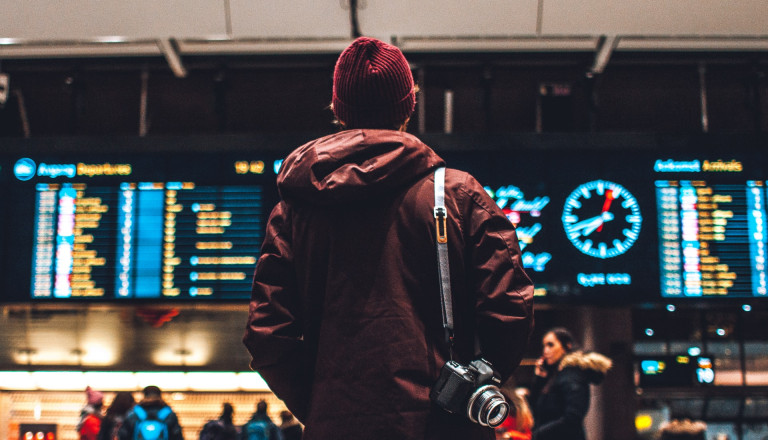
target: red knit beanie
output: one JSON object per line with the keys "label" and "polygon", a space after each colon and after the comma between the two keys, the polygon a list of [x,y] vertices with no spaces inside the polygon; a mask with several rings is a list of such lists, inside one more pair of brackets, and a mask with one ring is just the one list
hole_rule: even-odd
{"label": "red knit beanie", "polygon": [[415,93],[413,77],[408,63],[401,51],[396,47],[373,38],[359,37],[343,51],[336,63],[334,74],[332,105],[335,116],[348,128],[386,128],[393,129],[405,122],[411,115],[415,106]]}

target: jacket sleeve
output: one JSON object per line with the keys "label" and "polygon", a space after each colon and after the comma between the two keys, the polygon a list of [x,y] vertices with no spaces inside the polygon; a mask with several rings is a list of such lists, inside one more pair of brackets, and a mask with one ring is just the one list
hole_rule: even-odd
{"label": "jacket sleeve", "polygon": [[114,418],[110,417],[104,417],[102,420],[97,437],[97,440],[112,440],[112,432],[115,426],[115,422]]}
{"label": "jacket sleeve", "polygon": [[281,430],[277,425],[271,423],[270,428],[270,440],[284,440],[284,437]]}
{"label": "jacket sleeve", "polygon": [[173,411],[168,417],[165,422],[168,428],[169,440],[184,440],[182,429],[177,416]]}
{"label": "jacket sleeve", "polygon": [[94,415],[89,415],[85,420],[80,430],[80,439],[85,440],[96,440],[98,435],[101,423],[101,419]]}
{"label": "jacket sleeve", "polygon": [[520,249],[514,226],[476,180],[469,175],[464,185],[469,207],[464,222],[468,263],[469,285],[476,295],[476,309],[477,329],[482,356],[492,363],[505,381],[521,361],[533,327],[533,283],[523,269]]}
{"label": "jacket sleeve", "polygon": [[567,368],[557,374],[561,377],[556,380],[562,384],[560,388],[562,394],[563,410],[559,418],[534,428],[534,440],[554,440],[566,438],[581,430],[583,421],[589,407],[590,394],[589,385],[583,374],[577,368]]}
{"label": "jacket sleeve", "polygon": [[305,416],[309,393],[306,374],[301,373],[303,347],[302,328],[299,318],[300,314],[291,240],[290,214],[284,202],[280,202],[273,210],[267,225],[265,237],[254,274],[248,321],[243,341],[253,359],[250,363],[251,368],[259,373],[273,391],[299,419]]}
{"label": "jacket sleeve", "polygon": [[133,440],[133,436],[135,427],[136,420],[136,416],[132,410],[126,415],[126,417],[118,431],[118,440]]}

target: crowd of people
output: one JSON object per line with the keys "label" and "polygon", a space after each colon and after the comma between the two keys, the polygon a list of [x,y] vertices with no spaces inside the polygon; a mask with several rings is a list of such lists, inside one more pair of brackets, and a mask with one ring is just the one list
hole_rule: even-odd
{"label": "crowd of people", "polygon": [[[116,393],[108,408],[104,412],[104,394],[90,387],[86,388],[86,403],[81,410],[79,422],[76,427],[80,440],[184,440],[181,424],[175,412],[162,398],[162,393],[159,387],[153,385],[143,388],[143,397],[139,402],[135,401],[133,393],[124,391]],[[256,410],[244,425],[236,426],[233,421],[234,407],[228,402],[223,403],[221,413],[218,418],[206,421],[199,434],[199,440],[300,440],[302,435],[302,426],[289,411],[281,411],[281,423],[278,427],[267,414],[268,405],[263,399],[256,403]]]}
{"label": "crowd of people", "polygon": [[[511,386],[510,380],[500,390],[512,408],[504,422],[495,428],[496,439],[529,440],[586,440],[583,422],[589,408],[590,384],[599,384],[611,366],[611,360],[598,353],[581,351],[575,338],[566,328],[559,327],[548,330],[542,338],[542,355],[535,364],[535,382],[528,388]],[[133,393],[122,391],[115,394],[109,406],[104,411],[104,394],[89,387],[86,390],[86,405],[82,408],[77,428],[81,440],[183,440],[182,429],[175,413],[163,399],[161,391],[157,386],[148,386],[143,391],[143,398],[136,403]],[[281,425],[274,423],[268,414],[268,405],[263,399],[256,403],[255,411],[247,422],[239,427],[233,422],[234,408],[230,403],[223,403],[221,415],[204,424],[199,434],[199,440],[301,440],[304,426],[287,409],[280,413]],[[675,420],[664,425],[659,433],[660,439],[703,439],[704,423]],[[142,423],[148,420],[162,426],[152,435]]]}

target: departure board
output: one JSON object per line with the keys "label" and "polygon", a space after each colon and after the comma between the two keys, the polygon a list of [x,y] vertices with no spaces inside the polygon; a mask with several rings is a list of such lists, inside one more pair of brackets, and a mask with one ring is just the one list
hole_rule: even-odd
{"label": "departure board", "polygon": [[[19,233],[9,239],[20,251],[8,262],[20,277],[28,277],[27,297],[33,300],[96,300],[119,301],[142,300],[224,300],[249,298],[252,276],[263,242],[266,217],[275,201],[274,186],[275,171],[270,162],[243,157],[230,158],[207,155],[190,155],[176,158],[148,157],[111,158],[101,161],[60,158],[42,161],[32,157],[19,158],[14,164],[16,182],[12,197],[22,207],[10,224]],[[14,279],[14,290],[23,289],[23,283]]]}
{"label": "departure board", "polygon": [[262,189],[257,186],[199,186],[192,182],[124,182],[118,188],[90,187],[85,184],[37,184],[32,292],[32,298],[104,297],[111,293],[117,298],[145,298],[176,297],[180,295],[229,297],[241,295],[254,267],[263,235]]}
{"label": "departure board", "polygon": [[765,208],[766,192],[764,181],[747,181],[743,184],[721,184],[703,180],[688,180],[674,181],[662,180],[656,182],[658,210],[659,257],[661,268],[661,292],[663,297],[698,297],[707,296],[740,297],[766,297],[766,212]]}

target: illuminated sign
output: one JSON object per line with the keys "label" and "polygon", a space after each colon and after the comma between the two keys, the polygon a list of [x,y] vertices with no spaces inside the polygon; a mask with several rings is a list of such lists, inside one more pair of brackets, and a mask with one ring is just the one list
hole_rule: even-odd
{"label": "illuminated sign", "polygon": [[233,159],[213,154],[193,158],[147,156],[136,160],[36,160],[30,157],[16,160],[14,167],[15,184],[14,195],[33,201],[34,210],[20,210],[20,215],[9,220],[20,233],[4,240],[4,245],[24,251],[14,261],[14,272],[25,273],[27,298],[64,300],[73,298],[107,300],[178,298],[242,299],[250,297],[250,278],[259,255],[268,210],[275,196],[265,196],[265,180],[258,175],[264,168],[264,160],[244,160],[246,175],[239,175]]}
{"label": "illuminated sign", "polygon": [[687,173],[710,172],[743,172],[743,165],[741,161],[733,160],[728,161],[718,160],[711,161],[709,160],[702,160],[678,161],[670,159],[665,160],[656,160],[654,167],[654,171],[668,173]]}

